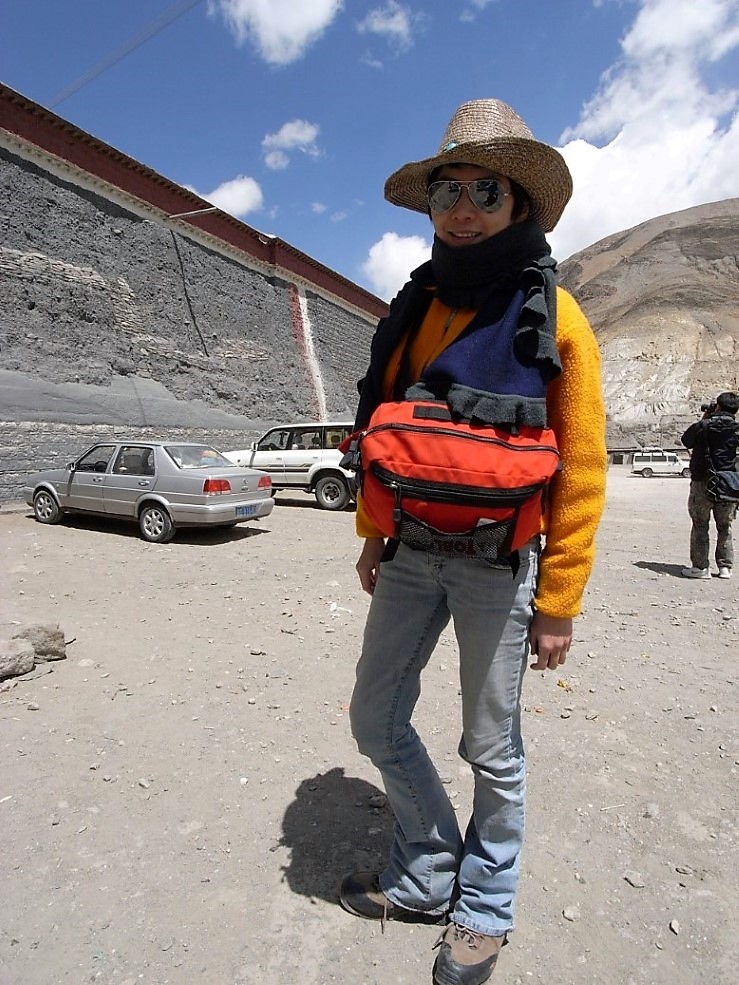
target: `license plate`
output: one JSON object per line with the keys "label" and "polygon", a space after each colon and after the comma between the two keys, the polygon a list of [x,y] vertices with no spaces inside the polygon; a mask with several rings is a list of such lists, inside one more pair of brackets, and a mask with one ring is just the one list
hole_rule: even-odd
{"label": "license plate", "polygon": [[253,515],[257,512],[257,506],[253,505],[248,506],[240,506],[236,507],[236,517],[245,517]]}

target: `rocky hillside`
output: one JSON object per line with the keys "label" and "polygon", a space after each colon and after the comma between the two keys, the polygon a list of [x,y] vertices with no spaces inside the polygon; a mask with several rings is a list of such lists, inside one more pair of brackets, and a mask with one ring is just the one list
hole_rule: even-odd
{"label": "rocky hillside", "polygon": [[560,282],[578,299],[595,329],[602,351],[605,392],[610,422],[609,446],[643,443],[677,444],[683,429],[698,415],[699,405],[723,390],[739,388],[739,199],[732,199],[662,216],[602,240],[565,261],[560,268]]}

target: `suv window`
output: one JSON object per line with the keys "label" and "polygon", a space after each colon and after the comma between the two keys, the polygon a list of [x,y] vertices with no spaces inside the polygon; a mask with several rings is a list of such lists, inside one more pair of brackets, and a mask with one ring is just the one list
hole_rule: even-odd
{"label": "suv window", "polygon": [[351,433],[352,428],[349,425],[344,427],[331,427],[325,429],[325,447],[331,449],[338,448],[339,444]]}
{"label": "suv window", "polygon": [[256,447],[257,451],[315,449],[330,450],[338,448],[339,444],[352,432],[352,425],[327,426],[329,427],[311,425],[304,427],[280,428],[270,431],[260,439]]}
{"label": "suv window", "polygon": [[256,449],[262,451],[267,450],[284,450],[289,447],[290,429],[278,429],[269,432],[260,440]]}
{"label": "suv window", "polygon": [[289,447],[292,449],[313,449],[322,447],[321,435],[322,429],[313,427],[306,429],[295,429],[292,433]]}

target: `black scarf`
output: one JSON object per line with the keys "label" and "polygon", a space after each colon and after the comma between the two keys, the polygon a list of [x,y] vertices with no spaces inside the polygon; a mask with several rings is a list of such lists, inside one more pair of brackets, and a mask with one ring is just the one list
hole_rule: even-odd
{"label": "black scarf", "polygon": [[[552,381],[562,370],[556,343],[556,262],[539,224],[531,219],[509,226],[479,243],[464,247],[449,247],[435,235],[431,259],[411,273],[411,280],[420,287],[433,290],[443,303],[454,308],[463,307],[476,309],[488,319],[500,317],[508,306],[516,289],[521,287],[525,296],[515,341],[515,349],[519,358],[529,364],[538,363],[545,380]],[[478,322],[476,317],[467,330],[473,330]]]}
{"label": "black scarf", "polygon": [[515,287],[522,270],[543,260],[551,260],[551,250],[538,223],[529,219],[509,226],[479,243],[461,247],[450,247],[435,236],[429,270],[436,286],[437,295],[442,302],[450,307],[479,308],[495,293],[503,292],[508,296]]}
{"label": "black scarf", "polygon": [[[359,384],[360,398],[356,419],[356,429],[365,428],[374,409],[383,399],[383,378],[388,361],[400,340],[406,338],[393,399],[403,399],[408,387],[415,383],[413,399],[423,399],[423,384],[408,378],[408,349],[422,323],[432,298],[436,294],[442,302],[453,307],[472,307],[478,312],[463,334],[502,318],[518,287],[524,291],[524,303],[520,312],[514,345],[516,353],[525,365],[538,365],[545,381],[551,381],[562,371],[556,344],[556,265],[540,226],[531,220],[510,226],[479,244],[453,249],[435,238],[431,259],[412,272],[409,281],[393,302],[387,317],[381,321],[372,344],[372,356],[367,375]],[[503,417],[483,416],[483,420],[508,420],[540,426],[546,412],[529,417],[528,409],[522,416],[516,397],[506,398]],[[466,405],[459,412],[468,418],[472,413]],[[434,394],[434,399],[446,399],[446,394]]]}

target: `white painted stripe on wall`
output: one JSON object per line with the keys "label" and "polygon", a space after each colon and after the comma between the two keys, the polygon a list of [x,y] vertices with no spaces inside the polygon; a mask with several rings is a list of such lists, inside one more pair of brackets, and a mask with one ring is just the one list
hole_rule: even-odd
{"label": "white painted stripe on wall", "polygon": [[312,328],[312,324],[309,317],[306,295],[302,287],[298,286],[297,291],[305,349],[306,361],[308,369],[315,391],[320,422],[327,420],[327,401],[319,362],[315,351]]}

